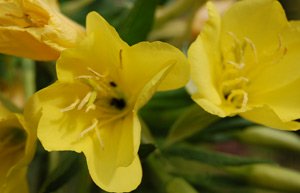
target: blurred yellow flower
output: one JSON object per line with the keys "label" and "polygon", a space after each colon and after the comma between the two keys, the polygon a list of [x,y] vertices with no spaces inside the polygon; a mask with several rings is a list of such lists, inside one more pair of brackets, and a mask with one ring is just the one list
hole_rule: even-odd
{"label": "blurred yellow flower", "polygon": [[192,69],[192,79],[198,90],[192,95],[192,99],[207,111],[222,117],[231,116],[238,114],[246,119],[275,128],[293,130],[300,129],[300,124],[298,120],[300,117],[300,67],[299,63],[300,59],[300,24],[298,21],[288,22],[283,9],[278,1],[274,0],[246,0],[235,3],[221,18],[211,3],[207,3],[210,17],[202,31],[195,42],[190,47],[188,54]]}
{"label": "blurred yellow flower", "polygon": [[28,165],[32,159],[33,155],[35,151],[35,145],[36,133],[26,127],[23,117],[21,115],[12,113],[7,110],[0,104],[0,193],[28,193],[27,175],[27,171]]}
{"label": "blurred yellow flower", "polygon": [[85,33],[84,28],[75,23],[60,13],[56,0],[0,0],[0,53],[30,58],[37,60],[55,60],[59,57],[60,53],[63,49],[72,47],[80,40],[84,37]]}
{"label": "blurred yellow flower", "polygon": [[138,119],[137,112],[150,98],[156,90],[166,90],[178,88],[184,86],[189,77],[189,69],[187,60],[183,54],[173,46],[160,42],[142,42],[129,47],[125,42],[121,40],[115,29],[108,24],[101,16],[94,12],[87,15],[87,36],[77,47],[64,50],[57,62],[57,71],[58,81],[37,93],[31,99],[25,109],[25,115],[29,121],[38,127],[38,137],[47,151],[71,150],[84,153],[90,174],[95,183],[106,191],[115,192],[126,192],[131,191],[139,185],[142,174],[139,158],[137,154],[140,142],[140,133],[141,127]]}

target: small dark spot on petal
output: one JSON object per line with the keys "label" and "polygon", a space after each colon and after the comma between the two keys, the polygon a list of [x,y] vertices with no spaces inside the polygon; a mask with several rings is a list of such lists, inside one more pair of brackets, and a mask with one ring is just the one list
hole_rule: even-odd
{"label": "small dark spot on petal", "polygon": [[117,109],[121,110],[125,108],[126,106],[126,101],[122,98],[112,98],[110,102],[110,105],[117,108]]}
{"label": "small dark spot on petal", "polygon": [[296,119],[292,121],[299,122],[300,124],[300,119]]}
{"label": "small dark spot on petal", "polygon": [[111,85],[109,86],[113,87],[117,87],[117,84],[114,82],[112,81],[108,83]]}

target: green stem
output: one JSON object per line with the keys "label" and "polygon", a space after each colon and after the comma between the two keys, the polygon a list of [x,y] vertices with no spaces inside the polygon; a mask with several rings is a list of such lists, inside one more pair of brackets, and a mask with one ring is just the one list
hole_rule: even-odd
{"label": "green stem", "polygon": [[67,15],[73,15],[71,14],[75,13],[94,2],[96,0],[82,0],[78,1],[68,1],[62,4],[61,7],[62,12],[66,14]]}
{"label": "green stem", "polygon": [[172,176],[165,172],[167,171],[163,170],[165,169],[165,167],[161,160],[157,160],[159,159],[159,155],[158,154],[154,154],[154,155],[149,156],[146,162],[147,166],[151,172],[151,176],[153,181],[156,186],[157,190],[161,193],[165,193],[166,191],[166,185],[172,178]]}
{"label": "green stem", "polygon": [[35,76],[35,62],[29,59],[22,59],[22,66],[24,74],[24,80],[25,96],[26,100],[36,91]]}
{"label": "green stem", "polygon": [[155,27],[161,26],[162,25],[171,19],[180,15],[187,12],[188,9],[196,7],[200,7],[199,6],[204,4],[207,0],[178,0],[173,3],[160,10],[156,15]]}

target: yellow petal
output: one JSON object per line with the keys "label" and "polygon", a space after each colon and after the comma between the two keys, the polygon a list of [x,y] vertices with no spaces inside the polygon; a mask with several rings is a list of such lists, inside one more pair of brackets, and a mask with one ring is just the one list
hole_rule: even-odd
{"label": "yellow petal", "polygon": [[[87,138],[82,136],[81,133],[88,128],[92,124],[92,120],[89,116],[85,116],[77,112],[62,113],[60,109],[56,107],[48,105],[44,105],[42,112],[42,115],[38,126],[38,130],[37,135],[45,149],[49,151],[53,151],[72,150],[78,152],[82,152],[82,147],[86,142]],[[76,121],[73,120],[76,119]]]}
{"label": "yellow petal", "polygon": [[36,93],[35,100],[30,103],[31,111],[36,112],[31,118],[27,114],[27,121],[37,122],[37,134],[42,143],[47,150],[72,150],[81,152],[80,146],[85,139],[84,137],[81,137],[81,133],[92,124],[91,113],[84,113],[84,111],[77,111],[76,107],[72,108],[72,104],[73,104],[80,99],[84,98],[85,94],[89,92],[89,88],[83,84],[77,83],[70,84],[58,82]]}
{"label": "yellow petal", "polygon": [[137,153],[140,141],[140,125],[136,115],[132,114],[127,116],[121,120],[117,120],[113,123],[100,127],[98,133],[96,132],[83,148],[83,151],[87,159],[88,167],[91,175],[96,184],[107,191],[120,192],[125,192],[133,190],[139,183],[141,179],[141,170],[137,155]]}
{"label": "yellow petal", "polygon": [[32,96],[27,102],[24,109],[24,115],[26,123],[27,124],[29,128],[33,128],[37,129],[39,121],[39,120],[41,116],[42,107],[47,104],[50,104],[57,107],[62,109],[68,106],[78,99],[76,98],[83,97],[84,93],[88,91],[88,90],[85,86],[81,84],[77,84],[63,83],[56,81],[58,82],[56,82],[50,86],[39,91]]}
{"label": "yellow petal", "polygon": [[210,100],[204,99],[196,94],[195,93],[192,97],[192,99],[206,111],[212,114],[217,115],[221,117],[225,117],[231,114],[231,112],[226,112],[222,105],[217,105],[211,102]]}
{"label": "yellow petal", "polygon": [[114,79],[118,79],[116,72],[116,68],[119,68],[121,64],[120,57],[121,52],[129,46],[123,41],[121,39],[113,27],[108,24],[100,15],[95,12],[90,12],[87,17],[87,37],[77,46],[73,49],[69,49],[63,52],[57,63],[57,71],[59,80],[72,81],[76,77],[82,75],[88,75],[92,73],[87,69],[92,69],[92,70],[101,74],[105,74],[108,70],[113,72],[109,74],[115,75]]}
{"label": "yellow petal", "polygon": [[261,93],[271,92],[273,90],[279,89],[284,86],[293,82],[300,77],[300,68],[298,62],[300,59],[300,22],[292,22],[280,35],[281,39],[280,44],[281,47],[278,46],[277,52],[273,52],[273,57],[278,58],[274,60],[271,58],[269,58],[270,61],[266,62],[262,62],[261,67],[254,70],[253,68],[254,73],[248,74],[251,79],[251,85],[249,88],[249,92],[258,94]]}
{"label": "yellow petal", "polygon": [[27,167],[31,161],[33,157],[35,150],[35,145],[36,135],[33,129],[27,127],[22,115],[12,113],[5,109],[4,107],[0,106],[0,171],[0,192],[9,193],[28,192],[27,177]]}
{"label": "yellow petal", "polygon": [[0,0],[0,20],[1,24],[0,29],[0,52],[2,53],[24,57],[28,57],[37,60],[53,60],[57,59],[61,51],[66,48],[72,47],[85,36],[84,29],[61,14],[57,8],[56,3],[45,1],[31,1],[27,0],[23,1],[19,1],[15,0],[11,1],[6,1]]}
{"label": "yellow petal", "polygon": [[252,97],[251,98],[251,102],[255,104],[264,104],[269,106],[277,115],[281,120],[285,122],[295,120],[300,118],[300,100],[299,102],[300,94],[299,86],[300,84],[300,79],[297,80],[290,84],[272,91],[259,94],[254,93]]}
{"label": "yellow petal", "polygon": [[[113,52],[110,56],[111,60],[115,60],[115,58],[119,58],[119,49],[123,47],[127,47],[127,45],[119,36],[115,29],[100,15],[96,12],[90,12],[87,16],[87,22],[86,27],[87,33],[88,35],[93,34],[95,35],[95,44],[101,45],[102,43],[102,49],[106,48],[111,51]],[[104,47],[106,46],[104,45],[108,46],[110,47]],[[97,51],[100,52],[100,50]]]}
{"label": "yellow petal", "polygon": [[224,15],[222,19],[222,35],[223,41],[223,45],[227,46],[231,45],[225,41],[232,41],[232,37],[228,33],[233,33],[236,37],[240,39],[247,38],[253,41],[257,49],[258,55],[261,55],[268,51],[276,49],[278,44],[278,34],[286,27],[288,23],[283,9],[278,1],[274,0],[243,0],[245,1],[236,2]]}
{"label": "yellow petal", "polygon": [[3,193],[20,193],[20,192],[24,193],[28,193],[29,191],[27,180],[27,167],[25,167],[19,170],[15,171],[14,171],[13,175],[9,175],[8,180],[7,178],[7,182],[5,185],[5,189],[4,187],[0,187],[0,192]]}
{"label": "yellow petal", "polygon": [[[203,30],[194,43],[190,47],[188,53],[188,58],[191,65],[191,76],[193,83],[197,86],[198,90],[193,96],[193,99],[200,105],[204,108],[201,104],[205,105],[206,110],[212,113],[215,113],[221,116],[225,114],[216,106],[221,104],[221,99],[219,94],[217,90],[217,80],[219,68],[221,62],[220,57],[221,56],[219,44],[220,38],[220,16],[212,3],[208,3],[207,6],[209,10],[209,19],[205,25]],[[201,99],[209,99],[204,101]],[[203,101],[204,103],[203,103],[199,101]]]}
{"label": "yellow petal", "polygon": [[[168,90],[178,88],[183,86],[187,83],[189,76],[189,66],[185,57],[179,50],[172,46],[165,43],[159,42],[142,42],[125,49],[122,53],[122,67],[121,78],[124,86],[124,90],[130,91],[131,95],[136,95],[141,92],[141,91],[147,83],[151,82],[154,77],[162,71],[164,71],[166,67],[171,66],[166,75],[161,79],[160,84],[157,89],[160,90]],[[155,82],[152,82],[153,86],[155,85]]]}
{"label": "yellow petal", "polygon": [[[138,90],[140,92],[132,94],[133,97],[129,99],[129,103],[133,103],[134,105],[134,111],[138,111],[142,106],[146,104],[158,89],[161,83],[171,70],[171,69],[173,67],[171,64],[167,66],[159,72],[150,80],[143,86],[142,90]],[[132,89],[132,91],[136,91],[136,90]]]}
{"label": "yellow petal", "polygon": [[[138,161],[136,157],[140,141],[140,125],[137,119],[137,116],[128,116],[123,119],[117,120],[110,124],[105,125],[102,127],[95,128],[96,130],[87,133],[83,136],[81,135],[92,123],[93,117],[86,117],[82,114],[76,113],[66,115],[62,115],[59,109],[52,106],[45,106],[39,123],[38,136],[46,150],[72,150],[78,152],[83,151],[86,157],[90,173],[94,181],[102,188],[109,191],[115,190],[119,192],[132,190],[139,184],[141,176],[141,169]],[[77,122],[73,122],[75,118]]]}
{"label": "yellow petal", "polygon": [[6,54],[29,58],[37,60],[53,60],[59,57],[59,52],[56,50],[48,46],[36,39],[37,38],[33,36],[26,30],[21,28],[13,27],[0,27],[0,52]]}
{"label": "yellow petal", "polygon": [[34,156],[36,148],[36,143],[37,137],[36,128],[32,127],[29,127],[29,126],[25,120],[23,115],[21,114],[15,114],[16,117],[19,123],[26,133],[26,142],[25,146],[24,159],[20,160],[20,166],[27,165],[30,163]]}
{"label": "yellow petal", "polygon": [[95,183],[104,190],[110,192],[129,192],[135,189],[140,184],[142,176],[142,170],[140,162],[138,156],[135,157],[133,161],[129,166],[125,167],[117,167],[113,168],[115,169],[114,173],[110,176],[105,173],[99,173],[102,172],[106,172],[106,168],[103,167],[103,166],[97,157],[97,151],[95,151],[93,156],[88,156],[90,155],[86,154],[89,171],[92,178]]}
{"label": "yellow petal", "polygon": [[296,130],[300,128],[300,123],[295,121],[282,121],[278,115],[270,108],[267,106],[261,106],[263,107],[259,107],[255,108],[252,110],[242,113],[240,115],[245,118],[256,123],[260,124],[273,128],[285,130]]}
{"label": "yellow petal", "polygon": [[23,128],[23,127],[18,121],[17,117],[12,113],[4,117],[1,117],[0,124],[0,137],[1,141],[0,145],[0,154],[1,160],[0,169],[0,173],[2,180],[12,168],[19,164],[23,159],[25,155],[25,149],[27,138],[26,133]]}

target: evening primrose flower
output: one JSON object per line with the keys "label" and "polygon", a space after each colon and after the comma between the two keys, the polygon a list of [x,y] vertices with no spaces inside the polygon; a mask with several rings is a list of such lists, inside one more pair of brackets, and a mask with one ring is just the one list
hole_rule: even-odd
{"label": "evening primrose flower", "polygon": [[222,117],[231,116],[238,114],[243,117],[252,121],[275,128],[293,130],[300,129],[299,119],[300,117],[300,94],[299,90],[300,80],[300,24],[298,21],[288,22],[284,12],[279,2],[274,0],[246,0],[235,3],[221,18],[211,3],[207,3],[210,17],[201,33],[189,49],[188,55],[192,70],[192,79],[198,90],[192,96],[195,102],[209,112]]}
{"label": "evening primrose flower", "polygon": [[37,60],[56,60],[59,56],[61,51],[66,48],[72,47],[80,40],[84,37],[85,33],[84,28],[75,23],[60,13],[56,0],[0,0],[0,53],[30,58]]}
{"label": "evening primrose flower", "polygon": [[12,113],[7,110],[2,106],[0,104],[0,193],[28,193],[27,174],[27,169],[30,162],[33,156],[35,148],[35,142],[36,136],[35,132],[29,129],[25,124],[24,119],[21,115]]}
{"label": "evening primrose flower", "polygon": [[138,119],[137,112],[150,98],[157,89],[161,91],[178,88],[185,85],[189,77],[189,70],[186,58],[179,50],[172,46],[161,42],[142,42],[129,47],[125,42],[121,40],[115,29],[108,24],[103,18],[93,11],[87,17],[87,36],[77,47],[64,50],[57,62],[57,71],[58,81],[34,95],[25,108],[25,114],[27,121],[35,124],[38,130],[38,137],[47,151],[53,151],[70,150],[84,153],[90,174],[95,183],[103,189],[112,192],[127,192],[133,190],[139,185],[142,175],[140,162],[137,154],[140,142],[140,133],[141,127]]}

